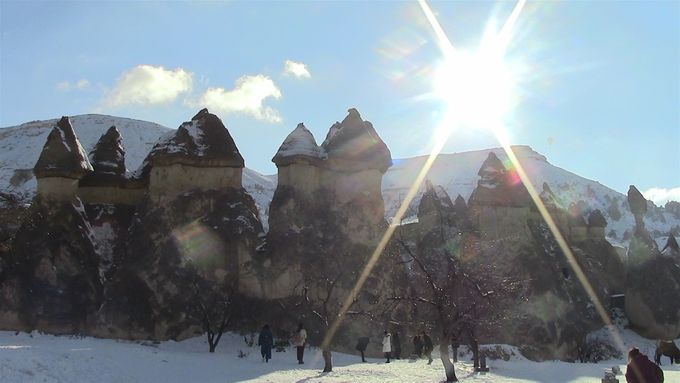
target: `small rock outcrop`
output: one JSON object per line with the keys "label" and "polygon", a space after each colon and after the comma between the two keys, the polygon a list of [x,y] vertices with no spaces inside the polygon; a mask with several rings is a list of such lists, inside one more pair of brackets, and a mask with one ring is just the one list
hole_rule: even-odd
{"label": "small rock outcrop", "polygon": [[662,255],[669,257],[671,257],[680,258],[680,247],[673,234],[669,234],[669,236],[665,245],[662,250]]}
{"label": "small rock outcrop", "polygon": [[[433,225],[453,224],[454,206],[447,192],[442,187],[438,185],[434,187],[430,180],[425,180],[425,191],[421,198],[418,209],[418,221],[423,224],[428,225]],[[428,221],[434,221],[431,223]]]}

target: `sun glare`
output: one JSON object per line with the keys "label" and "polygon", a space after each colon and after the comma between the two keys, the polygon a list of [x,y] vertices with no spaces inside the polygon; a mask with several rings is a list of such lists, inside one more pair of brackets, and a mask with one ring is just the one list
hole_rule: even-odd
{"label": "sun glare", "polygon": [[510,111],[514,103],[514,77],[500,55],[479,49],[479,51],[472,53],[461,51],[456,52],[455,56],[445,61],[437,68],[434,78],[434,91],[437,97],[445,102],[445,118],[449,124],[466,128],[487,129],[492,129],[502,122]]}

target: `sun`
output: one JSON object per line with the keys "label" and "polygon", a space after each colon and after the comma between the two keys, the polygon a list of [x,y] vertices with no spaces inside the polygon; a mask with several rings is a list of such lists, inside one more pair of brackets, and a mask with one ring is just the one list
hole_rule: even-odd
{"label": "sun", "polygon": [[437,66],[433,78],[433,88],[435,96],[444,102],[446,125],[463,128],[491,130],[496,129],[501,125],[512,110],[516,103],[516,77],[509,65],[505,62],[501,51],[492,47],[482,46],[475,52],[457,51]]}
{"label": "sun", "polygon": [[443,61],[437,65],[432,78],[432,86],[434,97],[443,103],[442,117],[434,136],[435,140],[440,143],[446,141],[454,129],[474,129],[487,130],[495,132],[504,130],[509,117],[518,104],[518,94],[517,90],[521,77],[514,62],[508,61],[506,54],[517,19],[526,1],[522,0],[518,1],[509,17],[499,30],[496,26],[495,20],[489,20],[480,43],[476,49],[466,49],[454,48],[429,6],[424,0],[418,1],[437,38],[437,42],[443,54]]}

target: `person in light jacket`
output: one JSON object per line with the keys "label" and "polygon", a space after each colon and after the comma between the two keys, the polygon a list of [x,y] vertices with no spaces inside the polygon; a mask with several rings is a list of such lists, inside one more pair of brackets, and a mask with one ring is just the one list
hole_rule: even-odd
{"label": "person in light jacket", "polygon": [[303,357],[304,359],[304,351],[307,337],[307,333],[302,323],[298,323],[298,328],[296,332],[293,337],[292,342],[295,347],[296,347],[297,351],[297,356],[298,364],[304,364]]}
{"label": "person in light jacket", "polygon": [[386,363],[390,363],[391,351],[392,351],[391,346],[391,335],[385,329],[384,334],[384,336],[382,342],[382,350],[385,355],[386,359]]}

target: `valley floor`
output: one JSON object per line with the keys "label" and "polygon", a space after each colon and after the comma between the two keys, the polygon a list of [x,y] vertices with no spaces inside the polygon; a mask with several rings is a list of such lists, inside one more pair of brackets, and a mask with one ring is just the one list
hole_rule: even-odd
{"label": "valley floor", "polygon": [[[273,353],[273,359],[268,363],[262,363],[257,346],[248,347],[242,336],[226,333],[214,354],[208,353],[205,338],[199,337],[180,342],[164,342],[160,343],[119,341],[103,339],[6,332],[0,332],[0,381],[5,382],[207,382],[292,382],[300,383],[325,382],[440,382],[443,378],[443,370],[438,359],[428,366],[425,360],[398,360],[386,365],[383,359],[368,359],[369,363],[361,363],[359,356],[334,353],[334,372],[321,374],[323,362],[317,349],[306,350],[306,364],[301,366],[296,363],[294,350]],[[600,382],[604,369],[617,365],[625,372],[625,360],[613,360],[595,364],[587,364],[556,362],[532,362],[519,357],[506,361],[490,361],[491,373],[484,375],[474,374],[469,360],[456,364],[456,373],[462,382]],[[667,383],[680,381],[680,366],[669,366],[666,358],[663,366]],[[651,341],[639,345],[644,353],[650,353]],[[627,343],[638,338],[626,336]],[[619,382],[625,383],[625,377],[619,376]]]}

